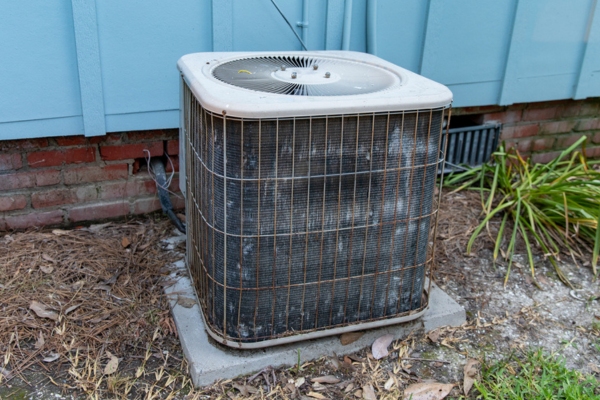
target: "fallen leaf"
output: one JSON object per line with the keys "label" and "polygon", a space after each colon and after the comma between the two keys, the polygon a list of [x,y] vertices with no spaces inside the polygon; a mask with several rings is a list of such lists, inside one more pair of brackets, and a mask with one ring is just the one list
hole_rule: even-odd
{"label": "fallen leaf", "polygon": [[478,371],[477,369],[478,361],[473,359],[468,359],[466,364],[464,368],[464,392],[467,396],[472,387],[476,376]]}
{"label": "fallen leaf", "polygon": [[392,387],[394,384],[394,379],[390,377],[385,383],[384,385],[384,389],[387,391],[389,391]]}
{"label": "fallen leaf", "polygon": [[344,356],[344,363],[352,365],[350,364],[352,364],[352,360],[347,356]]}
{"label": "fallen leaf", "polygon": [[119,362],[118,358],[107,351],[107,354],[110,358],[109,362],[106,365],[103,372],[106,376],[112,374],[117,371]]}
{"label": "fallen leaf", "polygon": [[93,319],[89,320],[90,323],[97,323],[102,321],[103,320],[107,319],[110,315],[110,313],[107,313]]}
{"label": "fallen leaf", "polygon": [[428,333],[428,337],[433,343],[437,343],[439,339],[440,334],[439,330],[436,329]]}
{"label": "fallen leaf", "polygon": [[52,233],[58,236],[65,235],[69,233],[69,231],[60,229],[56,229],[52,230]]}
{"label": "fallen leaf", "polygon": [[191,308],[195,305],[197,304],[196,300],[192,298],[180,296],[178,296],[177,304],[185,308]]}
{"label": "fallen leaf", "polygon": [[53,258],[48,255],[44,253],[43,252],[42,257],[43,259],[50,262],[56,262]]}
{"label": "fallen leaf", "polygon": [[127,248],[131,243],[131,242],[127,237],[123,237],[123,240],[122,238],[121,244],[123,248]]}
{"label": "fallen leaf", "polygon": [[350,383],[343,392],[348,393],[352,391],[355,387],[354,383]]}
{"label": "fallen leaf", "polygon": [[48,363],[52,362],[56,360],[60,357],[60,355],[56,353],[50,353],[47,357],[43,358],[42,361]]}
{"label": "fallen leaf", "polygon": [[444,384],[436,382],[432,382],[428,383],[422,383],[412,384],[407,387],[404,391],[403,400],[440,400],[445,398],[450,392],[454,386],[454,384]]}
{"label": "fallen leaf", "polygon": [[304,384],[305,382],[305,378],[303,377],[298,378],[295,382],[295,387],[298,388]]}
{"label": "fallen leaf", "polygon": [[333,370],[338,370],[340,367],[340,363],[336,353],[334,351],[333,356],[329,357],[329,360],[332,365],[332,367],[335,369]]}
{"label": "fallen leaf", "polygon": [[387,349],[394,339],[394,336],[391,334],[387,334],[382,336],[375,340],[372,346],[372,354],[375,359],[380,359],[387,356],[389,354]]}
{"label": "fallen leaf", "polygon": [[54,268],[51,266],[40,266],[40,270],[46,274],[49,274],[53,272]]}
{"label": "fallen leaf", "polygon": [[362,392],[362,398],[366,400],[377,400],[374,390],[372,385],[368,384],[362,387],[363,394]]}
{"label": "fallen leaf", "polygon": [[42,348],[45,343],[44,336],[43,338],[43,334],[40,330],[38,338],[36,341],[35,346],[34,344],[35,349],[39,349]]}
{"label": "fallen leaf", "polygon": [[36,301],[32,301],[29,307],[30,309],[36,313],[36,315],[42,318],[48,318],[53,320],[56,321],[58,320],[58,315],[56,312],[47,310],[46,306]]}
{"label": "fallen leaf", "polygon": [[79,307],[80,307],[82,303],[78,304],[77,304],[70,307],[65,310],[64,314],[67,315],[71,312],[78,308]]}
{"label": "fallen leaf", "polygon": [[176,215],[180,220],[180,221],[185,223],[186,221],[186,216],[184,214],[178,213]]}
{"label": "fallen leaf", "polygon": [[341,382],[339,381],[341,380],[336,377],[331,375],[325,375],[327,376],[323,376],[312,378],[311,379],[312,382],[322,383],[333,384]]}
{"label": "fallen leaf", "polygon": [[348,333],[343,333],[340,337],[340,341],[343,346],[347,345],[352,343],[361,338],[364,334],[364,332],[346,332]]}
{"label": "fallen leaf", "polygon": [[353,394],[354,396],[358,398],[362,398],[362,395],[363,393],[361,389],[356,390]]}
{"label": "fallen leaf", "polygon": [[85,285],[85,281],[81,280],[79,280],[71,285],[71,289],[74,291],[76,291],[80,289]]}
{"label": "fallen leaf", "polygon": [[248,396],[250,394],[246,386],[247,385],[240,385],[236,383],[234,383],[233,386],[235,388],[244,396]]}
{"label": "fallen leaf", "polygon": [[328,399],[325,396],[319,393],[314,392],[310,391],[307,395],[307,396],[318,399]]}

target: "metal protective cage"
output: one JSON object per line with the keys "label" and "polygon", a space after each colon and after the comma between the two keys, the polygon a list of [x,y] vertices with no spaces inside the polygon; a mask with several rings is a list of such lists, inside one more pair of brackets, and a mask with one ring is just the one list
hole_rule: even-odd
{"label": "metal protective cage", "polygon": [[188,230],[187,260],[208,332],[214,338],[227,345],[242,348],[254,348],[410,320],[420,316],[427,307],[438,204],[434,195],[438,168],[443,168],[442,123],[449,109],[441,108],[412,111],[267,119],[242,119],[213,113],[203,108],[184,81],[183,86],[183,129]]}

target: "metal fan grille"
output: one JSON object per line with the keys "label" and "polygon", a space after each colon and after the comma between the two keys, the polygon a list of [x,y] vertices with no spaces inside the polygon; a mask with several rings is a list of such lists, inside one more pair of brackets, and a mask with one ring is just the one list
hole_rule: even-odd
{"label": "metal fan grille", "polygon": [[255,57],[241,58],[218,65],[213,69],[212,73],[215,78],[225,83],[238,87],[263,92],[301,96],[332,96],[353,95],[371,93],[389,89],[399,83],[399,77],[384,69],[373,65],[354,61],[324,57],[296,56],[261,56]]}
{"label": "metal fan grille", "polygon": [[439,148],[442,134],[443,109],[304,118],[238,119],[212,113],[203,108],[188,88],[184,85],[184,138],[186,149],[186,184],[188,219],[188,245],[187,260],[208,329],[219,337],[241,345],[413,314],[425,308],[428,301],[423,291],[432,260],[433,232],[437,216],[437,203],[433,200],[438,167],[442,164]]}

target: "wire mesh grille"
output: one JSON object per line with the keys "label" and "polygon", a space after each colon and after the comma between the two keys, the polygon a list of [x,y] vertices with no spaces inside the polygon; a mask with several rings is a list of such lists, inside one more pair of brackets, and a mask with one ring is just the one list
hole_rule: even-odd
{"label": "wire mesh grille", "polygon": [[250,343],[307,332],[407,315],[423,309],[427,304],[424,287],[431,260],[432,232],[437,214],[434,192],[440,157],[443,109],[352,115],[260,120],[238,119],[210,113],[202,107],[184,83],[184,119],[185,123],[188,229],[188,264],[208,327],[222,338],[241,343]]}

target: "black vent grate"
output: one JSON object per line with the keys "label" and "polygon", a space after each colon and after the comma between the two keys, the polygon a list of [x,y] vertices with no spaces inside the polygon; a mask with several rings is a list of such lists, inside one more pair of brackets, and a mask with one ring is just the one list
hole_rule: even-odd
{"label": "black vent grate", "polygon": [[461,169],[461,165],[472,167],[484,164],[489,160],[493,152],[497,149],[500,136],[500,124],[487,124],[483,125],[448,129],[448,143],[445,156],[446,160],[444,170],[446,173]]}

